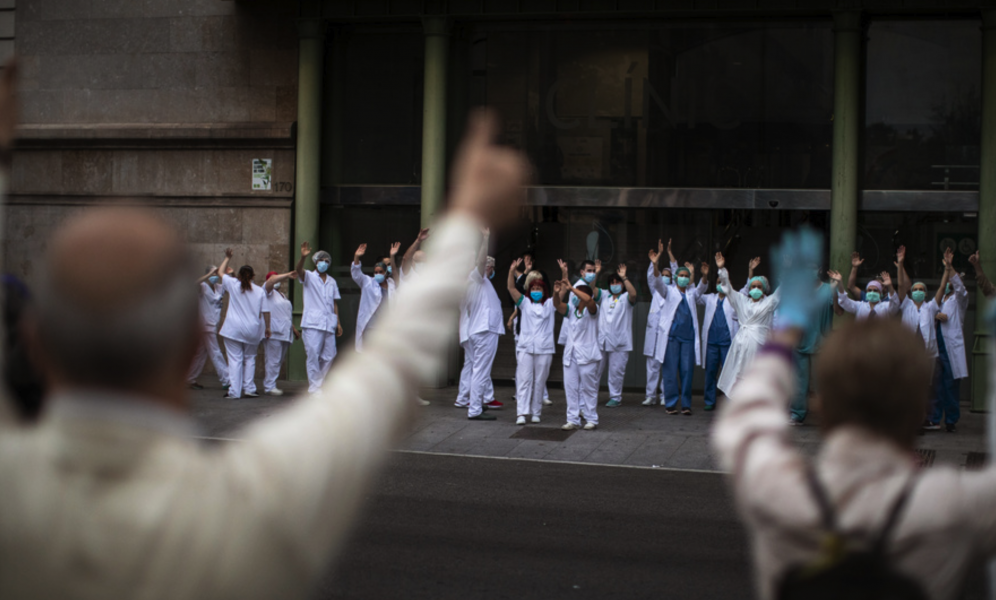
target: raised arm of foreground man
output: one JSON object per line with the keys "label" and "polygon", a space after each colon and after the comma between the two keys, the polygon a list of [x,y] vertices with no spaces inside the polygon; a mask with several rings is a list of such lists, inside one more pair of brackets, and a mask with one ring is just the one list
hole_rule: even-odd
{"label": "raised arm of foreground man", "polygon": [[302,399],[288,409],[249,428],[240,441],[211,449],[186,436],[183,412],[144,398],[92,387],[58,409],[34,430],[5,428],[0,437],[0,598],[305,598],[333,560],[376,471],[404,424],[412,417],[416,390],[438,367],[455,332],[459,302],[480,241],[480,229],[514,217],[528,168],[520,154],[491,144],[495,126],[489,115],[476,115],[455,166],[450,210],[434,227],[421,277],[400,289],[381,326],[366,341],[363,351],[335,365],[321,394]]}

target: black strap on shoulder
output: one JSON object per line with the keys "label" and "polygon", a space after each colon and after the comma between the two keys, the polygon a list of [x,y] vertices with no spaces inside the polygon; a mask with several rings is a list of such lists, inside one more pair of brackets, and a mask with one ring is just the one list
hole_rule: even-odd
{"label": "black strap on shoulder", "polygon": [[893,531],[897,525],[914,487],[919,479],[919,470],[915,470],[909,477],[904,485],[902,490],[897,498],[894,502],[885,522],[873,547],[873,551],[878,554],[883,554]]}
{"label": "black strap on shoulder", "polygon": [[825,489],[821,483],[817,474],[815,468],[812,464],[807,464],[806,471],[806,476],[807,482],[820,510],[822,524],[825,530],[829,533],[835,533],[837,528],[835,512]]}

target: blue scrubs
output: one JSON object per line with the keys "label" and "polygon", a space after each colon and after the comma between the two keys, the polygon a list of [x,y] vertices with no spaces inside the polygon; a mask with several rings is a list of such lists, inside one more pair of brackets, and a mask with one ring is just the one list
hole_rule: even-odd
{"label": "blue scrubs", "polygon": [[812,357],[818,350],[827,332],[832,328],[833,320],[833,296],[829,284],[823,283],[815,291],[821,302],[820,306],[804,333],[801,341],[795,352],[797,375],[797,382],[796,395],[793,399],[790,408],[791,419],[800,423],[804,421],[808,413],[808,394],[811,376]]}
{"label": "blue scrubs", "polygon": [[935,399],[932,404],[930,422],[939,424],[943,415],[945,423],[952,425],[957,423],[960,417],[960,386],[958,380],[954,379],[950,361],[941,329],[942,323],[938,321],[936,325],[936,335],[938,346],[938,357],[935,372],[936,383],[935,388]]}
{"label": "blue scrubs", "polygon": [[718,374],[725,362],[731,343],[730,329],[724,311],[725,298],[717,298],[716,310],[708,332],[705,371],[705,381],[704,400],[707,407],[715,406]]}
{"label": "blue scrubs", "polygon": [[682,298],[677,308],[669,334],[668,342],[663,363],[662,373],[665,385],[665,406],[669,409],[675,409],[679,398],[679,376],[680,378],[680,398],[683,409],[690,409],[693,370],[695,362],[695,337],[692,314],[686,296],[682,293]]}

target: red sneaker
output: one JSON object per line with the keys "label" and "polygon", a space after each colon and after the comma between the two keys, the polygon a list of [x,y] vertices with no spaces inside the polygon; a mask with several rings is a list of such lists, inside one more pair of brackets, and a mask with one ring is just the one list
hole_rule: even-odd
{"label": "red sneaker", "polygon": [[496,410],[501,409],[504,405],[503,403],[497,400],[493,401],[485,404],[486,407],[491,410]]}

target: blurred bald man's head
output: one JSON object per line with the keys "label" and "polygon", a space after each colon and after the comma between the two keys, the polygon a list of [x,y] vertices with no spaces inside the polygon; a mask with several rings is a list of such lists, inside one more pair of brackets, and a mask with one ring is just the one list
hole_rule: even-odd
{"label": "blurred bald man's head", "polygon": [[198,342],[199,320],[195,270],[177,231],[148,212],[135,208],[96,209],[62,227],[55,235],[46,256],[40,282],[35,325],[40,359],[54,386],[62,387],[87,387],[148,391],[178,378],[177,389],[181,388]]}

